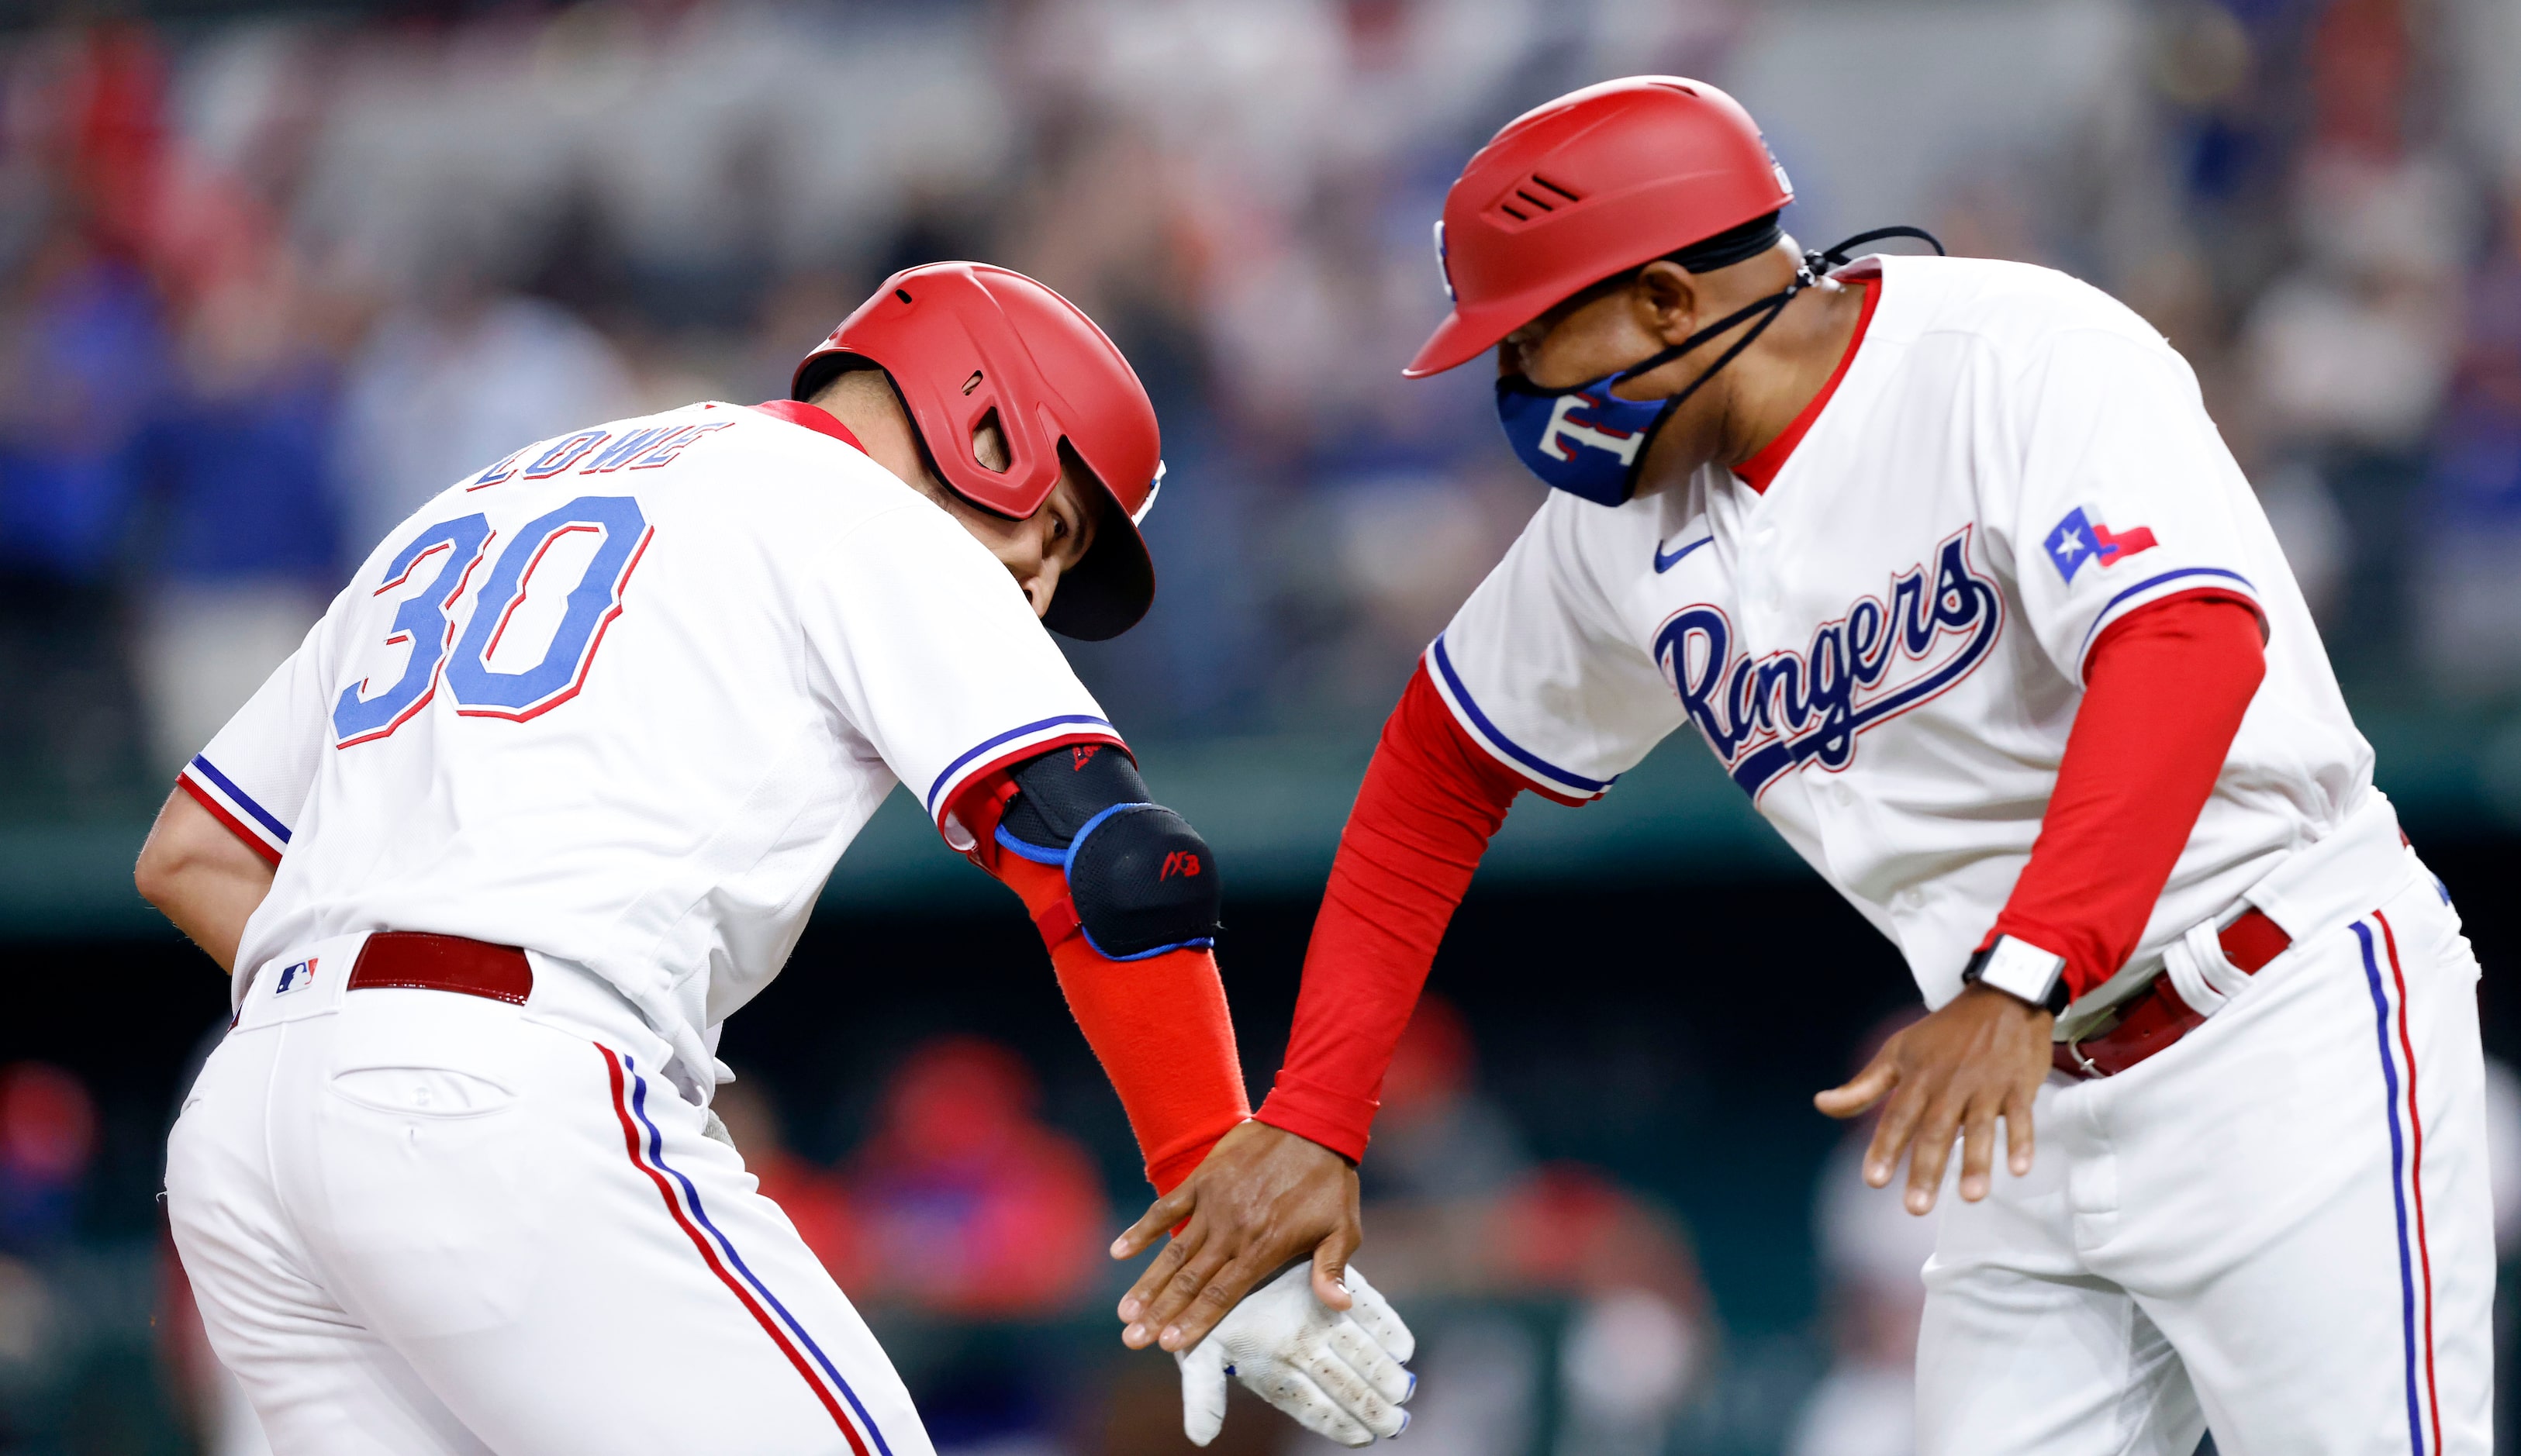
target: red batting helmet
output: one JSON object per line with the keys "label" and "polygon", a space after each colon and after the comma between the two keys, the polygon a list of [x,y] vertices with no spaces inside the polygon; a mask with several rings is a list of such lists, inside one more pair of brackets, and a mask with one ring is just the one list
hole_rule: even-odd
{"label": "red batting helmet", "polygon": [[[900,394],[939,474],[961,497],[993,514],[1020,521],[1038,511],[1061,478],[1060,445],[1072,448],[1119,507],[1106,513],[1088,554],[1061,577],[1044,623],[1067,636],[1096,641],[1118,635],[1142,618],[1155,593],[1151,561],[1137,527],[1156,496],[1163,473],[1158,423],[1145,389],[1123,354],[1083,312],[1047,287],[1020,273],[985,264],[948,261],[897,272],[798,365],[790,397],[807,400],[859,358],[881,366]],[[972,435],[994,415],[1010,453],[1006,470],[993,472],[975,459]]]}
{"label": "red batting helmet", "polygon": [[1514,119],[1474,157],[1448,193],[1436,238],[1453,308],[1403,372],[1415,379],[1464,363],[1566,298],[1604,279],[1781,209],[1792,198],[1791,187],[1747,112],[1726,93],[1702,81],[1639,75],[1575,91]]}

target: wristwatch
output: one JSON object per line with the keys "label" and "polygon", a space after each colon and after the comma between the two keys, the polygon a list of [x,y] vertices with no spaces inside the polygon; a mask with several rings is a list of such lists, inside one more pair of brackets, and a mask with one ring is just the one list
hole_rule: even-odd
{"label": "wristwatch", "polygon": [[1971,956],[1960,978],[1964,983],[1979,982],[2055,1014],[2062,1014],[2071,999],[2064,974],[2066,959],[2009,935],[1998,935],[1990,945]]}

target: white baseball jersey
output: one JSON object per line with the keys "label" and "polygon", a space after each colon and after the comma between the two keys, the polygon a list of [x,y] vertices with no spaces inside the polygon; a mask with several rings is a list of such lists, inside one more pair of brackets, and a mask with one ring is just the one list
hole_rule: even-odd
{"label": "white baseball jersey", "polygon": [[[842,438],[749,408],[711,402],[545,439],[449,488],[386,538],[294,655],[185,771],[186,787],[279,863],[274,887],[246,928],[238,967],[327,936],[373,930],[436,932],[525,947],[585,966],[619,988],[672,1046],[690,1080],[706,1088],[716,1025],[764,987],[784,964],[835,861],[898,780],[940,817],[971,776],[1068,742],[1120,742],[1000,563],[946,513]],[[970,843],[959,824],[943,823],[949,843]]]}
{"label": "white baseball jersey", "polygon": [[2108,296],[2049,269],[1988,260],[1890,256],[1861,260],[1838,276],[1876,291],[1845,373],[1764,490],[1720,466],[1702,470],[1686,485],[1611,509],[1556,492],[1427,653],[1429,671],[1464,728],[1536,787],[1562,798],[1594,796],[1683,722],[1693,723],[1734,780],[1803,856],[1902,948],[1929,1004],[1942,1005],[2028,862],[2080,703],[2086,656],[2104,628],[2149,602],[2209,586],[2254,601],[2268,630],[2268,673],[2145,933],[2139,956],[2223,909],[2285,853],[2325,836],[2370,794],[2371,751],[2352,725],[2307,609],[2254,495],[2207,416],[2188,367],[2152,329]]}

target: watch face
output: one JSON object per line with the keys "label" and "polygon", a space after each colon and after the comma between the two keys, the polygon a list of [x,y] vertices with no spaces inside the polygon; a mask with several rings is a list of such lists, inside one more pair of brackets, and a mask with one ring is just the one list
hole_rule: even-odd
{"label": "watch face", "polygon": [[2051,1001],[2063,988],[2064,958],[2008,935],[2000,935],[1991,946],[1973,956],[1963,980],[1975,980],[2012,995],[2036,1007],[2055,1009]]}

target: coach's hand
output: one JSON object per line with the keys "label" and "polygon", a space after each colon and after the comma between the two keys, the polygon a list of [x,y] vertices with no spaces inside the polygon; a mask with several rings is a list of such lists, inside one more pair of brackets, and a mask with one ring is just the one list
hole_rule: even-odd
{"label": "coach's hand", "polygon": [[1877,1189],[1890,1184],[1904,1154],[1910,1164],[1905,1207],[1920,1216],[1933,1208],[1956,1132],[1963,1144],[1959,1192],[1966,1201],[1980,1201],[1990,1192],[1996,1119],[2004,1120],[2008,1166],[2016,1177],[2029,1173],[2034,1160],[2033,1104],[2050,1067],[2052,1016],[2003,991],[1973,983],[1941,1009],[1896,1034],[1856,1076],[1842,1086],[1815,1095],[1815,1106],[1830,1117],[1852,1118],[1890,1097],[1863,1160],[1863,1179]]}
{"label": "coach's hand", "polygon": [[1196,1345],[1255,1286],[1296,1259],[1310,1255],[1313,1296],[1334,1310],[1348,1310],[1352,1302],[1342,1281],[1347,1262],[1362,1242],[1356,1172],[1343,1158],[1318,1144],[1254,1119],[1229,1131],[1183,1182],[1158,1201],[1111,1246],[1112,1257],[1123,1260],[1143,1251],[1177,1224],[1182,1226],[1118,1305],[1125,1344],[1140,1349],[1152,1343],[1176,1353]]}

